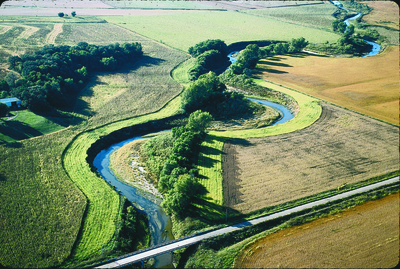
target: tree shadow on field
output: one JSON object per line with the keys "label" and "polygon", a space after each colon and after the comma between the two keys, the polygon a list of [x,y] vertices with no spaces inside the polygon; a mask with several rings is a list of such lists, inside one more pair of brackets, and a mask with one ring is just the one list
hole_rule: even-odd
{"label": "tree shadow on field", "polygon": [[0,145],[4,146],[2,147],[11,148],[22,148],[23,146],[23,144],[19,142],[12,142],[8,143],[2,140],[0,140]]}
{"label": "tree shadow on field", "polygon": [[227,217],[236,216],[240,214],[238,211],[231,208],[216,204],[210,201],[205,197],[200,198],[194,198],[192,205],[188,209],[188,216],[195,218],[203,218],[207,220],[219,223],[224,223]]}
{"label": "tree shadow on field", "polygon": [[0,125],[0,133],[11,138],[15,140],[20,140],[28,138],[42,135],[42,133],[28,125],[28,124],[12,120],[14,121],[7,121]]}
{"label": "tree shadow on field", "polygon": [[291,67],[293,66],[288,64],[276,62],[272,61],[264,60],[260,60],[259,63],[262,64],[276,66],[287,67]]}
{"label": "tree shadow on field", "polygon": [[7,180],[5,176],[1,174],[0,175],[0,183],[2,181],[6,181]]}
{"label": "tree shadow on field", "polygon": [[254,144],[249,141],[250,140],[239,138],[233,138],[228,140],[230,144],[238,145],[244,147],[248,147],[253,145]]}

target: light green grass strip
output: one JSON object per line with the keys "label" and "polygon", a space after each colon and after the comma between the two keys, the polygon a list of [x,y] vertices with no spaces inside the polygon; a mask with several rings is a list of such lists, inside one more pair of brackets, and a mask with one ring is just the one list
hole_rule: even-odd
{"label": "light green grass strip", "polygon": [[224,143],[224,139],[222,139],[208,135],[207,135],[205,140],[201,146],[201,151],[199,155],[198,164],[200,179],[199,183],[200,183],[206,188],[208,192],[205,196],[205,200],[211,200],[215,203],[219,205],[223,205],[223,186],[222,167],[222,163],[221,159],[222,155],[222,150]]}
{"label": "light green grass strip", "polygon": [[251,138],[273,136],[292,132],[306,128],[318,120],[322,112],[322,108],[319,104],[319,100],[314,98],[278,85],[261,80],[255,80],[258,84],[286,94],[294,98],[297,102],[299,106],[299,111],[293,119],[285,123],[265,128],[245,130],[229,131],[223,131],[219,132],[215,131],[210,132],[211,135],[228,138]]}
{"label": "light green grass strip", "polygon": [[85,195],[88,201],[87,213],[83,223],[82,232],[73,253],[70,262],[75,263],[101,254],[102,247],[107,246],[113,238],[114,233],[116,229],[115,220],[117,220],[120,200],[119,196],[106,182],[91,171],[89,165],[86,161],[87,151],[92,144],[102,136],[125,127],[167,117],[175,114],[179,107],[180,103],[180,96],[171,101],[162,109],[158,112],[117,122],[89,131],[79,134],[67,148],[64,155],[63,161],[65,169],[71,179]]}

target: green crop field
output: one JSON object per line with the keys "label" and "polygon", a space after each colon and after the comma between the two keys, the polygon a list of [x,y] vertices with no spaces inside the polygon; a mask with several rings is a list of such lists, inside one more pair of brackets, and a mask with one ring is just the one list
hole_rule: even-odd
{"label": "green crop field", "polygon": [[280,21],[268,18],[235,12],[227,11],[214,11],[210,12],[194,11],[184,13],[168,15],[150,16],[100,16],[104,19],[111,23],[117,24],[142,35],[164,43],[172,47],[182,50],[186,52],[189,47],[207,39],[219,39],[223,40],[228,44],[240,41],[265,40],[278,40],[287,41],[293,38],[303,37],[311,43],[335,42],[339,37],[339,35],[317,29]]}
{"label": "green crop field", "polygon": [[105,4],[118,8],[141,9],[198,9],[202,10],[213,9],[217,9],[210,5],[205,5],[200,2],[196,1],[159,1],[155,2],[151,1],[140,1],[134,0],[136,1],[104,1]]}

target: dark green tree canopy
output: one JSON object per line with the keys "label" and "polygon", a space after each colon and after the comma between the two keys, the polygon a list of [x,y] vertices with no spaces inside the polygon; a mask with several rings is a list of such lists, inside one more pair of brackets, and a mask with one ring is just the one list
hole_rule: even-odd
{"label": "dark green tree canopy", "polygon": [[224,41],[217,39],[213,40],[209,39],[208,40],[201,42],[197,44],[193,47],[190,47],[188,51],[193,57],[196,57],[208,50],[217,50],[221,53],[224,58],[228,55],[228,48]]}

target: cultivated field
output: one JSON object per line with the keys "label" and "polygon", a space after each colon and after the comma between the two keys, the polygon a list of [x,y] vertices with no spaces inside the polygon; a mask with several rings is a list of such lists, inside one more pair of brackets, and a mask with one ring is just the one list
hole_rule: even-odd
{"label": "cultivated field", "polygon": [[393,28],[399,30],[399,6],[393,1],[370,1],[362,3],[366,4],[373,9],[369,14],[363,17],[363,20],[372,25],[376,25]]}
{"label": "cultivated field", "polygon": [[399,125],[399,50],[397,46],[391,46],[386,48],[384,52],[374,57],[354,58],[337,58],[303,54],[278,56],[264,59],[259,62],[258,69],[255,73],[258,77],[291,87],[316,97],[385,121]]}
{"label": "cultivated field", "polygon": [[321,29],[327,31],[332,31],[332,22],[336,19],[331,15],[338,9],[332,4],[329,3],[315,2],[319,4],[312,5],[296,6],[290,6],[283,8],[252,9],[241,11],[248,14],[270,18],[286,22],[292,23],[309,27]]}
{"label": "cultivated field", "polygon": [[102,18],[111,23],[117,24],[142,35],[169,45],[170,46],[187,52],[188,48],[202,41],[209,39],[219,39],[223,40],[228,44],[241,41],[264,40],[282,40],[287,41],[293,38],[303,37],[310,42],[315,43],[334,42],[340,37],[337,34],[303,26],[252,15],[230,11],[212,11],[208,12],[200,11],[188,11],[183,13],[166,15],[152,16],[102,16]]}
{"label": "cultivated field", "polygon": [[248,246],[237,259],[235,268],[339,268],[393,268],[399,263],[399,194],[397,193],[375,201],[371,201],[338,214],[332,215],[298,226],[276,232],[265,237]]}
{"label": "cultivated field", "polygon": [[244,213],[296,199],[338,187],[345,183],[354,183],[375,176],[399,169],[399,132],[398,128],[332,105],[322,103],[323,109],[321,118],[312,125],[302,130],[288,134],[256,139],[233,139],[226,142],[223,149],[223,164],[224,194],[225,204],[238,211]]}

